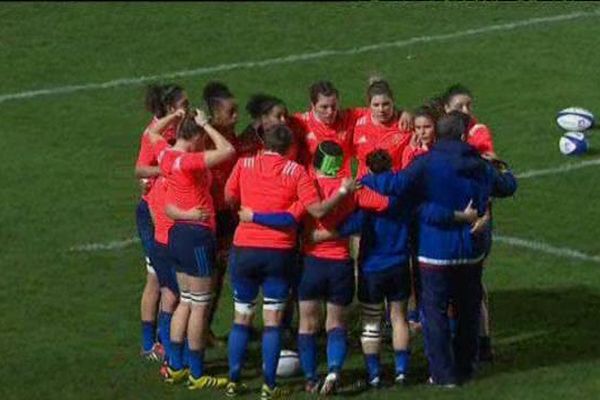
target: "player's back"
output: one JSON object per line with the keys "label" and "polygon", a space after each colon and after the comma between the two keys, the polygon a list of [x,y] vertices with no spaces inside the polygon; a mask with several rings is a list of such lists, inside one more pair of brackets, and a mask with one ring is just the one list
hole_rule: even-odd
{"label": "player's back", "polygon": [[[241,205],[249,208],[256,212],[281,212],[286,211],[295,203],[299,201],[305,207],[320,200],[315,187],[302,166],[276,153],[266,151],[258,155],[239,159],[229,182],[228,186],[237,188]],[[291,248],[295,245],[296,233],[295,228],[277,230],[250,222],[241,222],[236,230],[234,241],[235,246],[277,248]]]}
{"label": "player's back", "polygon": [[[320,258],[342,260],[349,258],[349,238],[338,238],[338,239],[315,243],[309,240],[304,240],[303,254]],[[346,196],[338,206],[328,214],[320,220],[316,220],[308,215],[305,219],[305,227],[308,235],[314,228],[332,230],[355,210],[357,204],[354,196]],[[331,177],[317,177],[315,181],[317,185],[321,198],[326,199],[332,197],[339,189],[343,178]]]}
{"label": "player's back", "polygon": [[213,200],[211,194],[211,188],[212,178],[210,170],[208,169],[204,160],[204,156],[203,152],[191,153],[182,152],[177,150],[169,149],[164,152],[161,159],[160,166],[162,174],[167,177],[167,189],[165,197],[165,203],[174,205],[183,210],[188,210],[196,208],[202,209],[210,214],[208,221],[188,221],[186,222],[207,226],[211,229],[215,230],[215,214]]}

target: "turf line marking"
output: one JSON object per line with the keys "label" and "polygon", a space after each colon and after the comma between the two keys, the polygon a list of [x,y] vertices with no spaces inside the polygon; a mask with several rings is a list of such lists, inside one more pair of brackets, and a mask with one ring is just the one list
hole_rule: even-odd
{"label": "turf line marking", "polygon": [[550,333],[544,330],[538,330],[540,331],[535,331],[502,338],[494,339],[494,344],[506,345],[510,345],[529,340],[542,336],[548,335]]}
{"label": "turf line marking", "polygon": [[[517,247],[524,247],[533,250],[555,255],[600,263],[600,256],[591,256],[573,249],[556,247],[540,242],[529,241],[524,239],[501,236],[494,236],[495,241]],[[558,167],[526,171],[515,176],[520,179],[525,179],[548,175],[554,175],[593,166],[600,165],[600,159],[593,159],[575,163],[566,164]],[[118,250],[139,242],[139,238],[134,237],[120,241],[113,241],[105,243],[92,243],[70,247],[69,251],[81,252]]]}
{"label": "turf line marking", "polygon": [[[574,249],[563,247],[558,247],[545,243],[537,241],[532,241],[524,239],[499,235],[493,235],[494,242],[505,244],[515,247],[519,247],[561,257],[593,262],[600,263],[600,256],[589,255]],[[119,250],[141,241],[136,236],[128,239],[120,241],[114,241],[106,243],[95,243],[87,244],[71,247],[68,251],[79,252],[85,252],[106,251]]]}
{"label": "turf line marking", "polygon": [[384,42],[358,47],[342,49],[323,50],[316,52],[293,54],[286,56],[266,59],[259,61],[242,61],[154,75],[131,78],[123,78],[97,83],[91,83],[63,86],[45,89],[25,91],[0,95],[0,103],[12,100],[35,98],[35,97],[84,91],[106,89],[124,86],[136,85],[152,81],[156,81],[209,74],[219,72],[243,69],[260,68],[275,65],[289,64],[335,56],[348,56],[393,48],[403,48],[414,44],[444,41],[465,37],[475,36],[492,32],[509,31],[524,27],[567,21],[576,19],[600,16],[600,10],[592,12],[577,12],[546,17],[540,17],[499,24],[485,26],[446,34],[418,36],[406,39],[388,42]]}
{"label": "turf line marking", "polygon": [[498,235],[493,235],[494,242],[505,244],[515,247],[520,247],[551,255],[585,261],[600,263],[600,256],[596,255],[589,255],[578,250],[566,247],[558,247],[539,241],[533,241],[520,238]]}
{"label": "turf line marking", "polygon": [[119,241],[113,241],[105,243],[93,243],[75,246],[71,247],[68,251],[81,252],[107,251],[116,250],[125,248],[133,244],[140,242],[140,239],[136,237],[133,237],[128,239]]}
{"label": "turf line marking", "polygon": [[548,175],[554,175],[593,166],[600,165],[600,158],[596,158],[598,159],[587,160],[575,163],[571,163],[563,165],[558,167],[536,170],[532,170],[523,172],[516,175],[516,177],[520,179],[524,179]]}

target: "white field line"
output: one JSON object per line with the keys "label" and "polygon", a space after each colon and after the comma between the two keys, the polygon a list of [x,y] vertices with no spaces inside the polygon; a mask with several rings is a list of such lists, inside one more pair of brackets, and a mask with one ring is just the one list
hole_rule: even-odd
{"label": "white field line", "polygon": [[515,176],[520,179],[524,179],[548,175],[554,175],[568,172],[588,167],[600,165],[600,158],[588,160],[575,163],[571,163],[556,167],[544,169],[526,171],[518,174]]}
{"label": "white field line", "polygon": [[536,25],[542,25],[571,20],[600,16],[600,10],[592,12],[577,12],[546,17],[540,17],[499,24],[485,26],[446,34],[417,36],[406,39],[388,42],[382,42],[364,46],[344,49],[323,50],[316,52],[293,54],[286,56],[266,59],[259,61],[242,61],[154,75],[117,79],[104,82],[62,86],[45,89],[33,90],[4,94],[0,95],[0,103],[13,100],[34,98],[34,97],[103,89],[125,86],[136,85],[148,82],[209,74],[226,71],[242,69],[260,68],[275,65],[288,64],[336,56],[348,56],[394,48],[406,47],[414,44],[446,41],[464,37],[476,36],[492,32],[508,31]]}
{"label": "white field line", "polygon": [[[558,247],[542,242],[498,235],[493,235],[494,242],[505,244],[515,247],[519,247],[551,255],[585,261],[600,263],[600,256],[590,255],[574,249],[563,247]],[[106,243],[94,243],[71,247],[69,251],[82,252],[109,251],[122,249],[140,241],[136,236],[132,238],[120,241],[114,241]]]}
{"label": "white field line", "polygon": [[600,256],[596,255],[590,255],[574,249],[566,247],[558,247],[542,242],[523,239],[514,237],[510,237],[498,235],[494,235],[494,242],[505,244],[515,247],[519,247],[551,255],[585,261],[600,263]]}

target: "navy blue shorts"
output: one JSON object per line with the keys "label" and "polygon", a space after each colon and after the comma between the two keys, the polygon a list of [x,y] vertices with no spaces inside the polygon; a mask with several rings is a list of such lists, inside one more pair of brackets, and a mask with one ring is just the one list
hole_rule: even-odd
{"label": "navy blue shorts", "polygon": [[355,283],[353,263],[352,260],[336,260],[305,256],[304,259],[304,266],[299,288],[299,301],[324,300],[330,303],[342,306],[347,306],[352,303],[355,290]]}
{"label": "navy blue shorts", "polygon": [[232,246],[229,256],[229,265],[230,275],[235,301],[243,303],[253,303],[257,297],[261,286],[265,305],[270,301],[281,302],[287,299],[290,288],[290,276],[296,255],[294,250],[245,247]]}
{"label": "navy blue shorts", "polygon": [[176,223],[169,231],[169,251],[175,262],[176,271],[195,277],[208,277],[212,276],[215,264],[216,252],[216,242],[214,234],[210,229],[204,226],[200,225],[184,223]]}
{"label": "navy blue shorts", "polygon": [[152,257],[153,265],[160,287],[167,287],[176,295],[180,294],[177,282],[174,261],[170,254],[168,246],[155,241],[153,246]]}
{"label": "navy blue shorts", "polygon": [[152,250],[154,243],[154,227],[149,208],[147,203],[145,200],[141,199],[136,209],[136,221],[139,237],[141,241],[146,259],[146,262],[149,267],[152,267],[152,263],[150,262]]}
{"label": "navy blue shorts", "polygon": [[403,301],[407,300],[410,294],[410,274],[408,265],[404,265],[390,268],[380,272],[359,273],[358,286],[358,298],[361,303],[370,304],[379,304],[386,300],[389,302],[396,301]]}

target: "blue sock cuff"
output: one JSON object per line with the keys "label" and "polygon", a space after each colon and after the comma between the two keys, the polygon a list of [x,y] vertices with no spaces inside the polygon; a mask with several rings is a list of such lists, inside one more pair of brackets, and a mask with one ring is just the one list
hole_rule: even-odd
{"label": "blue sock cuff", "polygon": [[347,334],[347,330],[345,328],[337,327],[327,331],[327,335],[340,336],[344,336]]}
{"label": "blue sock cuff", "polygon": [[141,321],[143,327],[154,328],[156,326],[156,322],[154,321]]}
{"label": "blue sock cuff", "polygon": [[240,330],[244,331],[248,331],[250,330],[250,326],[248,325],[246,325],[234,323],[232,329]]}
{"label": "blue sock cuff", "polygon": [[263,329],[263,333],[273,332],[277,332],[281,331],[281,327],[277,326],[265,326]]}

